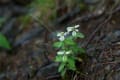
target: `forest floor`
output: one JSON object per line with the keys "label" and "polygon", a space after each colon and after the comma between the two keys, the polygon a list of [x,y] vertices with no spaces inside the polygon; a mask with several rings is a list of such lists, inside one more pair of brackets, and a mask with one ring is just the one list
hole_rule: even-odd
{"label": "forest floor", "polygon": [[85,35],[85,39],[81,40],[82,46],[86,49],[86,53],[88,57],[87,61],[86,62],[82,67],[83,67],[84,75],[80,76],[80,78],[77,76],[75,80],[119,80],[120,74],[120,5],[118,5],[112,8],[102,8],[97,10],[97,11],[89,13],[90,12],[84,12],[80,14],[79,9],[75,9],[74,11],[70,12],[67,14],[56,19],[51,26],[46,26],[37,22],[36,20],[30,19],[26,27],[23,27],[21,22],[20,16],[24,16],[24,14],[29,10],[25,7],[24,7],[11,3],[8,6],[8,2],[7,5],[0,5],[0,16],[5,17],[5,22],[1,25],[3,26],[0,30],[4,35],[6,35],[11,44],[12,48],[11,50],[1,49],[0,56],[0,80],[59,80],[60,76],[57,71],[58,64],[53,61],[54,58],[56,54],[56,52],[52,45],[55,40],[57,40],[55,36],[57,32],[64,30],[67,26],[69,26],[79,24],[80,26],[79,30]]}

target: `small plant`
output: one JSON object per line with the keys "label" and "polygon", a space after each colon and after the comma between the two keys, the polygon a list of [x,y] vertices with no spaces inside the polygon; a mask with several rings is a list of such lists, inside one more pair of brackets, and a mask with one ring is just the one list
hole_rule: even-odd
{"label": "small plant", "polygon": [[55,60],[55,61],[60,63],[58,70],[59,73],[60,71],[62,77],[63,76],[65,75],[67,70],[71,70],[77,72],[78,72],[76,68],[76,64],[75,66],[76,60],[81,62],[82,60],[81,58],[76,55],[78,55],[85,52],[83,48],[80,47],[76,41],[78,38],[84,38],[84,35],[81,33],[80,33],[78,29],[79,25],[77,25],[73,27],[67,27],[67,32],[61,32],[57,34],[57,36],[59,40],[60,41],[58,41],[54,43],[54,47],[58,48],[59,50],[57,53]]}

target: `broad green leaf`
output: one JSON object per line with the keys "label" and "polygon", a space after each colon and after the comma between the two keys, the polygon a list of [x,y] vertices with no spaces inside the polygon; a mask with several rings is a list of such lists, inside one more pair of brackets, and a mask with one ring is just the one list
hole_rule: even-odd
{"label": "broad green leaf", "polygon": [[66,56],[65,54],[62,58],[63,62],[67,62],[68,58],[67,54]]}
{"label": "broad green leaf", "polygon": [[0,47],[1,47],[9,49],[11,48],[9,42],[6,37],[2,34],[0,34]]}
{"label": "broad green leaf", "polygon": [[75,61],[75,59],[73,58],[69,58],[68,61],[68,68],[72,70],[76,70]]}
{"label": "broad green leaf", "polygon": [[70,48],[73,52],[73,53],[77,54],[79,51],[79,49],[77,45],[73,46],[70,47]]}
{"label": "broad green leaf", "polygon": [[70,38],[66,38],[68,39],[64,39],[66,40],[64,41],[66,45],[72,45],[70,46],[77,44]]}
{"label": "broad green leaf", "polygon": [[64,71],[62,70],[64,69],[66,64],[65,63],[61,63],[59,67],[58,72]]}
{"label": "broad green leaf", "polygon": [[53,45],[54,47],[59,48],[63,46],[64,45],[63,42],[55,42]]}
{"label": "broad green leaf", "polygon": [[56,56],[55,61],[57,62],[61,62],[63,59],[63,57],[61,56]]}

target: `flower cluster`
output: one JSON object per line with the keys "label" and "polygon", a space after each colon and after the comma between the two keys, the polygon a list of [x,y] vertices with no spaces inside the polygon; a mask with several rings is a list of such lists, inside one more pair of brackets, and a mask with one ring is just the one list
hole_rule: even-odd
{"label": "flower cluster", "polygon": [[65,40],[65,36],[69,34],[71,32],[73,37],[75,37],[76,36],[78,31],[80,30],[76,29],[80,26],[78,25],[77,25],[73,27],[67,27],[67,32],[61,32],[56,35],[58,36],[60,41],[64,41]]}
{"label": "flower cluster", "polygon": [[67,30],[67,32],[72,32],[72,36],[76,36],[76,35],[79,30],[77,28],[80,26],[78,25],[77,25],[73,27],[68,27]]}
{"label": "flower cluster", "polygon": [[[77,28],[79,28],[79,25],[75,25],[74,27],[67,27],[67,32],[61,32],[57,34],[58,38],[60,41],[64,41],[66,36],[71,33],[73,38],[74,37],[75,37],[79,31]],[[62,51],[58,51],[57,54],[60,55],[68,55],[72,53],[72,51],[70,49],[69,51],[61,50]],[[64,57],[63,56],[63,58],[64,58]]]}

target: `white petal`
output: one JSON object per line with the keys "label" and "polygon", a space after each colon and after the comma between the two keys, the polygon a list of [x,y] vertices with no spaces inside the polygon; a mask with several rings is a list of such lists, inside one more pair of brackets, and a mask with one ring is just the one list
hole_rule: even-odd
{"label": "white petal", "polygon": [[57,54],[60,55],[64,54],[66,52],[64,51],[58,51]]}
{"label": "white petal", "polygon": [[67,32],[69,32],[73,30],[73,27],[67,27]]}
{"label": "white petal", "polygon": [[59,37],[60,42],[61,41],[64,41],[65,37],[64,39],[64,36],[63,36]]}
{"label": "white petal", "polygon": [[76,36],[77,32],[76,34],[76,31],[73,31],[72,34],[72,36]]}
{"label": "white petal", "polygon": [[74,30],[77,32],[80,30],[76,29]]}
{"label": "white petal", "polygon": [[63,35],[64,33],[65,32],[61,32],[57,34],[58,37]]}
{"label": "white petal", "polygon": [[57,35],[58,37],[61,36],[61,33],[58,33]]}
{"label": "white petal", "polygon": [[64,54],[70,54],[71,52],[72,51],[68,51]]}
{"label": "white petal", "polygon": [[75,25],[75,29],[76,28],[80,27],[80,25]]}

